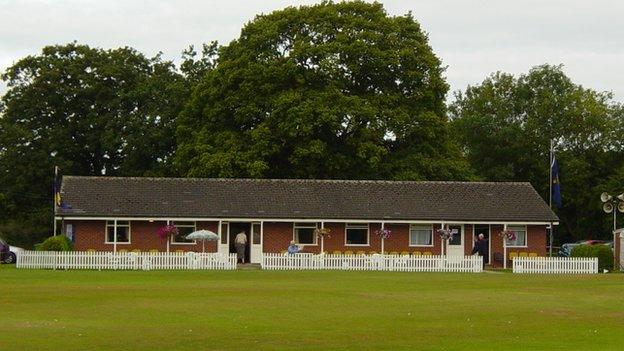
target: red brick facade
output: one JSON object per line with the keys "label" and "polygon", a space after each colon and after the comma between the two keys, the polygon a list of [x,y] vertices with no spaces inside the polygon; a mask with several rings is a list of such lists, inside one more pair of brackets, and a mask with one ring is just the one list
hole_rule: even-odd
{"label": "red brick facade", "polygon": [[[547,229],[545,225],[527,225],[527,243],[526,247],[507,247],[507,258],[508,260],[507,267],[511,269],[511,262],[509,259],[509,253],[513,252],[518,253],[534,253],[540,256],[546,256],[547,240]],[[491,255],[494,266],[499,267],[503,266],[502,258],[504,254],[503,243],[503,239],[498,235],[503,229],[503,225],[491,225],[491,236],[492,240],[491,245]]]}
{"label": "red brick facade", "polygon": [[[75,237],[75,250],[82,251],[91,249],[99,251],[113,251],[113,244],[105,243],[106,221],[66,221],[66,224],[72,224]],[[331,230],[329,236],[324,239],[324,250],[330,253],[336,251],[351,251],[355,253],[360,251],[381,253],[381,239],[374,233],[381,228],[381,223],[369,223],[369,244],[364,246],[350,246],[345,244],[345,223],[325,223],[325,227]],[[166,223],[162,221],[149,222],[145,221],[131,221],[131,235],[129,244],[117,243],[117,249],[149,251],[150,250],[166,251],[167,246],[165,241],[160,239],[156,234],[157,229]],[[434,233],[432,246],[409,246],[409,224],[398,224],[386,223],[385,227],[392,231],[392,236],[384,241],[384,252],[417,252],[437,255],[441,254],[441,239],[434,232],[440,228],[440,224],[432,224]],[[263,252],[280,252],[286,249],[294,235],[293,222],[264,222]],[[528,225],[527,230],[527,247],[509,247],[506,252],[519,252],[535,253],[539,256],[546,256],[547,234],[546,225]],[[495,266],[499,267],[503,265],[503,239],[498,235],[503,229],[503,225],[490,225],[490,261]],[[470,255],[473,245],[473,225],[464,224],[464,254]],[[193,244],[170,244],[170,251],[180,250],[187,251],[201,251],[202,247],[200,242]],[[195,223],[197,229],[207,229],[218,233],[218,222],[199,221]],[[306,245],[303,252],[320,253],[320,241],[316,245]],[[217,242],[206,242],[206,252],[217,252]],[[615,253],[619,252],[618,246]]]}
{"label": "red brick facade", "polygon": [[[118,243],[117,250],[139,250],[143,251],[156,250],[163,252],[167,250],[167,243],[156,235],[156,231],[161,227],[167,223],[163,221],[156,221],[152,222],[144,221],[130,221],[130,244]],[[105,242],[106,230],[106,221],[67,221],[66,224],[72,224],[75,238],[74,246],[75,250],[80,251],[92,250],[101,251],[113,251],[114,244]],[[194,244],[184,244],[170,243],[170,251],[182,250],[185,251],[197,251],[201,252],[202,248],[201,241]],[[196,224],[196,230],[205,229],[217,232],[217,222],[202,222],[198,221]],[[217,245],[215,241],[205,242],[205,252],[217,252]]]}

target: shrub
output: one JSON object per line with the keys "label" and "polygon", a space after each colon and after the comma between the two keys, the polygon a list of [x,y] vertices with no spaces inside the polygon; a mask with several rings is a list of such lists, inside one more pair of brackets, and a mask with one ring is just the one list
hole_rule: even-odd
{"label": "shrub", "polygon": [[72,251],[73,247],[71,242],[66,236],[62,235],[54,236],[48,238],[40,245],[37,248],[38,251]]}
{"label": "shrub", "polygon": [[604,269],[613,270],[614,262],[613,252],[609,246],[605,245],[592,245],[592,251],[593,257],[598,257],[599,265],[599,271],[603,271]]}
{"label": "shrub", "polygon": [[591,255],[592,251],[592,246],[588,245],[578,245],[572,249],[571,254],[570,252],[570,257],[595,257]]}
{"label": "shrub", "polygon": [[574,247],[571,253],[571,257],[598,257],[598,270],[601,271],[605,269],[612,270],[614,262],[613,252],[609,246],[605,245],[581,245]]}

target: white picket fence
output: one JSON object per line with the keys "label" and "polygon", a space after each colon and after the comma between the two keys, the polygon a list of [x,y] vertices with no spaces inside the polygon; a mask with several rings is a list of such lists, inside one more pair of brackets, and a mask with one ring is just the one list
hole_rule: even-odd
{"label": "white picket fence", "polygon": [[598,273],[598,258],[572,257],[514,257],[512,261],[513,263],[513,273],[527,273],[550,274],[591,274]]}
{"label": "white picket fence", "polygon": [[291,255],[275,253],[264,253],[261,262],[262,269],[271,270],[357,270],[380,271],[421,272],[482,272],[483,268],[482,256],[448,256],[426,255],[421,256],[385,255],[343,255],[323,254],[319,255],[307,254],[295,254]]}
{"label": "white picket fence", "polygon": [[78,251],[66,252],[36,251],[23,251],[17,253],[16,268],[39,269],[76,269],[99,270],[214,270],[232,270],[237,268],[237,254],[226,255],[217,253],[196,253],[192,252],[182,253],[138,253],[130,252],[126,253],[100,252],[82,252]]}

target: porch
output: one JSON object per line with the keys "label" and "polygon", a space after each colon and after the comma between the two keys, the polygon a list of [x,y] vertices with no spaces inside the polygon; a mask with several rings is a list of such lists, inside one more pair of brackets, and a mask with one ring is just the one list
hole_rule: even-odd
{"label": "porch", "polygon": [[[326,255],[371,255],[380,254],[405,257],[434,256],[445,256],[462,257],[471,255],[475,236],[482,233],[487,241],[488,253],[484,258],[487,265],[499,268],[511,267],[513,257],[529,257],[546,256],[546,240],[547,234],[546,223],[524,222],[495,223],[466,221],[399,221],[327,220],[292,219],[290,220],[256,220],[248,221],[249,235],[249,258],[251,263],[262,263],[262,253],[284,253],[292,240],[300,246],[303,253],[318,255],[322,253]],[[233,227],[240,227],[241,219],[235,220],[220,220],[217,226],[220,239],[217,249],[219,253],[234,253],[232,241],[236,233],[231,232]],[[442,228],[449,229],[454,233],[449,239],[442,239],[437,231]],[[515,236],[513,241],[498,235],[505,230],[513,231]]]}

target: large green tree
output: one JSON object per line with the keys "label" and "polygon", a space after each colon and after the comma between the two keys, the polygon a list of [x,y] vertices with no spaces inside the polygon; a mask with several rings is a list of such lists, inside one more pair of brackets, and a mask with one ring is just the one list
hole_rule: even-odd
{"label": "large green tree", "polygon": [[[549,144],[553,139],[560,170],[563,207],[556,211],[561,219],[559,240],[593,237],[608,237],[610,232],[608,216],[601,212],[598,196],[615,170],[621,167],[624,157],[621,139],[623,116],[621,107],[613,102],[611,94],[587,89],[571,81],[562,70],[561,66],[542,65],[534,68],[527,73],[516,76],[504,73],[496,73],[486,79],[479,85],[468,87],[465,92],[457,93],[450,109],[454,132],[472,166],[481,178],[491,181],[530,181],[545,199],[549,199]],[[620,190],[610,189],[611,192],[624,191],[622,185]]]}
{"label": "large green tree", "polygon": [[9,87],[0,104],[0,188],[6,213],[0,230],[20,227],[7,222],[7,218],[23,223],[37,222],[40,228],[51,228],[52,178],[54,165],[58,165],[64,174],[85,175],[164,175],[171,174],[169,164],[175,146],[174,121],[188,95],[189,85],[171,62],[163,61],[159,56],[148,58],[131,48],[106,50],[71,43],[66,45],[44,47],[40,54],[23,58],[7,69],[1,77]]}
{"label": "large green tree", "polygon": [[426,35],[411,15],[390,17],[380,4],[354,1],[338,3],[325,2],[309,7],[290,8],[257,17],[243,28],[240,37],[220,49],[216,67],[204,76],[178,120],[176,164],[181,173],[188,176],[307,178],[463,179],[470,176],[467,164],[461,158],[449,135],[445,106],[445,97],[448,87],[442,75],[444,68],[428,44]]}

